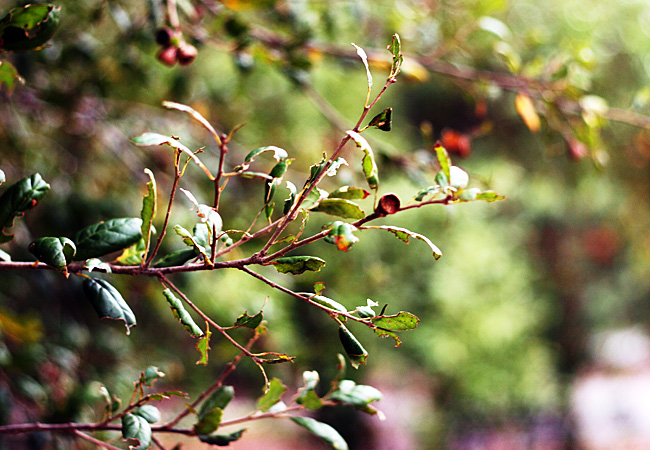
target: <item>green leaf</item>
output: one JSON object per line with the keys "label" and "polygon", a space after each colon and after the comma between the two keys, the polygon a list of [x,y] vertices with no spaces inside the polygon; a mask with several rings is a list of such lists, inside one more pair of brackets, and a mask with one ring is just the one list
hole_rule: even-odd
{"label": "green leaf", "polygon": [[440,190],[440,186],[438,185],[433,185],[435,186],[430,186],[426,188],[421,189],[416,195],[415,199],[416,201],[420,201],[424,200],[424,198],[431,194],[435,195],[436,194],[441,191]]}
{"label": "green leaf", "polygon": [[167,267],[180,266],[184,264],[197,256],[197,251],[193,248],[188,249],[183,249],[175,251],[157,260],[153,267]]}
{"label": "green leaf", "polygon": [[372,88],[373,82],[372,76],[369,68],[367,55],[365,51],[360,47],[353,43],[352,44],[356,50],[357,54],[361,59],[365,67],[367,76],[368,92],[368,96]]}
{"label": "green leaf", "polygon": [[234,397],[234,390],[233,386],[223,385],[217,389],[203,402],[198,414],[199,419],[205,417],[208,413],[216,408],[224,410]]}
{"label": "green leaf", "polygon": [[258,410],[264,412],[268,410],[273,406],[280,401],[283,394],[288,388],[282,384],[281,380],[274,378],[270,380],[268,389],[264,395],[258,399],[257,404]]}
{"label": "green leaf", "polygon": [[212,332],[208,329],[202,337],[198,341],[195,347],[199,351],[201,355],[199,361],[195,364],[207,365],[208,361],[208,352],[210,349],[209,343]]}
{"label": "green leaf", "polygon": [[[11,94],[17,83],[20,84],[24,84],[24,80],[19,74],[17,70],[13,65],[6,61],[0,61],[0,87],[6,86],[7,91]],[[1,179],[0,184],[4,181],[4,178]]]}
{"label": "green leaf", "polygon": [[344,349],[350,360],[351,365],[357,370],[360,364],[366,364],[366,360],[368,356],[368,353],[354,335],[342,324],[339,327],[339,337]]}
{"label": "green leaf", "polygon": [[338,385],[338,388],[328,397],[333,400],[337,400],[345,404],[356,406],[366,406],[373,402],[378,401],[382,399],[382,393],[374,387],[366,385],[359,385],[351,380],[341,380]]}
{"label": "green leaf", "polygon": [[335,450],[348,450],[348,446],[346,442],[338,432],[331,426],[308,417],[291,417],[291,420],[297,424],[305,428],[312,433],[326,442]]}
{"label": "green leaf", "polygon": [[128,336],[131,327],[136,325],[136,319],[132,311],[119,292],[109,283],[102,279],[86,278],[83,283],[83,288],[84,292],[96,311],[100,318],[107,318],[125,321],[126,333]]}
{"label": "green leaf", "polygon": [[211,445],[222,446],[229,446],[230,443],[239,440],[242,436],[245,429],[242,429],[235,432],[229,434],[217,435],[198,435],[199,440],[203,442]]}
{"label": "green leaf", "polygon": [[302,210],[308,210],[318,205],[320,201],[328,196],[327,192],[318,188],[314,188],[316,189],[311,190],[301,205]]}
{"label": "green leaf", "polygon": [[134,138],[131,141],[136,145],[142,147],[149,146],[168,145],[178,151],[184,153],[201,168],[211,181],[216,180],[207,168],[191,150],[182,144],[176,139],[156,133],[147,132]]}
{"label": "green leaf", "polygon": [[360,208],[357,204],[349,200],[338,198],[329,198],[325,199],[322,199],[315,208],[312,208],[313,211],[323,212],[327,214],[339,217],[351,219],[361,219],[365,217],[365,213]]}
{"label": "green leaf", "polygon": [[391,331],[405,331],[415,329],[419,321],[419,318],[408,312],[402,311],[397,314],[389,316],[383,316],[372,320],[372,323],[376,326],[383,329]]}
{"label": "green leaf", "polygon": [[122,254],[116,258],[115,262],[121,265],[130,266],[137,265],[141,263],[143,259],[145,248],[145,240],[141,238],[138,242],[123,250]]}
{"label": "green leaf", "polygon": [[95,271],[107,273],[112,273],[111,266],[107,263],[103,262],[99,259],[95,258],[92,258],[85,261],[84,267],[90,272]]}
{"label": "green leaf", "polygon": [[157,197],[156,182],[153,173],[148,169],[144,169],[150,180],[147,184],[147,193],[143,198],[143,202],[140,215],[142,220],[141,231],[142,238],[144,241],[144,247],[142,251],[143,258],[146,258],[149,250],[153,223],[153,219],[155,218],[157,206]]}
{"label": "green leaf", "polygon": [[392,108],[385,108],[382,112],[378,114],[369,122],[368,127],[375,127],[383,131],[391,131],[392,121]]}
{"label": "green leaf", "polygon": [[128,441],[134,440],[138,443],[133,444],[129,441],[129,448],[135,450],[144,450],[150,447],[152,436],[152,431],[149,422],[144,418],[138,415],[128,413],[122,417],[122,435],[124,439]]}
{"label": "green leaf", "polygon": [[290,194],[288,198],[284,200],[283,214],[285,215],[289,213],[291,209],[295,202],[297,194],[297,189],[295,185],[290,181],[286,181],[287,188]]}
{"label": "green leaf", "polygon": [[361,188],[346,186],[344,186],[332,192],[328,196],[328,198],[337,198],[350,200],[359,199],[364,199],[370,195],[369,192]]}
{"label": "green leaf", "polygon": [[276,270],[281,273],[290,273],[294,275],[298,275],[303,273],[306,271],[312,271],[317,272],[327,263],[323,259],[311,256],[293,256],[289,257],[280,257],[270,263],[275,266]]}
{"label": "green leaf", "polygon": [[333,310],[343,313],[347,313],[347,309],[341,304],[327,297],[321,295],[305,294],[300,294],[308,296],[310,300],[321,305]]}
{"label": "green leaf", "polygon": [[499,201],[504,199],[505,197],[496,193],[492,191],[486,191],[482,192],[477,188],[472,188],[464,190],[460,193],[459,199],[462,201],[468,201],[481,200],[489,202]]}
{"label": "green leaf", "polygon": [[148,366],[142,374],[141,380],[144,385],[151,387],[155,381],[164,377],[165,375],[158,367],[154,366]]}
{"label": "green leaf", "polygon": [[168,302],[173,313],[174,317],[176,317],[185,329],[189,332],[192,337],[200,337],[204,334],[200,327],[195,323],[191,316],[183,306],[181,300],[177,298],[169,288],[163,291],[163,294]]}
{"label": "green leaf", "polygon": [[6,189],[0,198],[0,244],[10,241],[14,236],[10,234],[5,234],[5,229],[12,226],[15,217],[22,217],[25,211],[34,207],[38,202],[50,189],[50,185],[44,181],[38,173],[32,175],[23,179]]}
{"label": "green leaf", "polygon": [[403,56],[401,52],[401,42],[400,38],[398,34],[394,34],[392,39],[392,43],[388,46],[388,50],[392,53],[393,59],[391,70],[389,77],[395,77],[399,74],[403,60]]}
{"label": "green leaf", "polygon": [[188,394],[180,391],[164,391],[166,392],[162,392],[153,394],[149,394],[149,399],[157,401],[161,401],[167,399],[171,396],[176,396],[188,398]]}
{"label": "green leaf", "polygon": [[247,170],[250,165],[253,161],[255,157],[262,153],[267,152],[273,152],[273,156],[275,160],[279,162],[284,159],[288,158],[288,153],[284,149],[274,146],[265,146],[253,150],[247,154],[242,165],[233,168],[234,173],[235,172]]}
{"label": "green leaf", "polygon": [[204,435],[209,434],[216,430],[219,426],[223,417],[223,409],[215,407],[201,415],[198,422],[194,424],[194,432],[197,434]]}
{"label": "green leaf", "polygon": [[76,251],[76,247],[72,241],[65,237],[44,237],[32,242],[27,249],[39,260],[53,267],[62,272],[67,276],[67,265],[71,262]]}
{"label": "green leaf", "polygon": [[307,410],[317,410],[322,407],[323,403],[322,399],[318,397],[314,390],[319,382],[319,374],[315,371],[305,371],[303,374],[303,386],[299,390],[296,399],[296,403],[303,405]]}
{"label": "green leaf", "polygon": [[451,161],[445,148],[438,141],[433,148],[435,152],[442,172],[445,176],[447,181],[451,179],[450,173]]}
{"label": "green leaf", "polygon": [[469,177],[467,173],[459,167],[455,166],[450,166],[450,172],[449,185],[457,189],[462,189],[466,188],[469,182]]}
{"label": "green leaf", "polygon": [[76,245],[77,251],[75,255],[75,260],[83,260],[101,257],[116,251],[122,250],[138,242],[142,238],[141,231],[142,220],[139,218],[118,218],[92,225],[77,232],[73,238]]}
{"label": "green leaf", "polygon": [[314,290],[317,295],[320,295],[325,289],[325,285],[324,283],[319,281],[314,284]]}
{"label": "green leaf", "polygon": [[377,316],[375,312],[372,308],[380,305],[376,302],[371,300],[372,299],[367,299],[367,305],[365,306],[360,306],[356,308],[356,310],[358,314],[361,318],[369,318]]}
{"label": "green leaf", "polygon": [[411,237],[424,241],[431,249],[436,260],[442,256],[442,253],[439,248],[432,243],[428,238],[424,236],[404,228],[391,226],[378,226],[377,228],[389,231],[395,235],[399,239],[408,244]]}
{"label": "green leaf", "polygon": [[324,241],[336,245],[339,250],[346,251],[355,243],[360,240],[352,233],[358,229],[352,224],[339,221],[335,221],[324,226],[324,228],[330,228],[331,231],[325,236]]}
{"label": "green leaf", "polygon": [[377,191],[379,181],[378,176],[378,170],[372,149],[364,137],[354,131],[348,130],[347,133],[354,141],[359,148],[364,152],[364,156],[362,160],[362,169],[370,188]]}
{"label": "green leaf", "polygon": [[253,329],[257,328],[263,319],[263,315],[262,311],[258,312],[255,316],[249,316],[246,311],[237,318],[234,327],[245,327]]}
{"label": "green leaf", "polygon": [[161,415],[159,409],[152,405],[143,405],[133,410],[132,414],[139,416],[143,418],[150,424],[156,423],[161,419]]}
{"label": "green leaf", "polygon": [[207,256],[206,250],[203,246],[199,244],[192,234],[190,232],[180,225],[175,225],[173,228],[176,234],[180,236],[185,244],[189,246],[194,248],[204,259],[205,262],[209,261],[208,254]]}
{"label": "green leaf", "polygon": [[12,9],[4,18],[0,20],[0,50],[13,51],[22,51],[37,50],[50,40],[58,28],[61,8],[53,5],[29,5]]}

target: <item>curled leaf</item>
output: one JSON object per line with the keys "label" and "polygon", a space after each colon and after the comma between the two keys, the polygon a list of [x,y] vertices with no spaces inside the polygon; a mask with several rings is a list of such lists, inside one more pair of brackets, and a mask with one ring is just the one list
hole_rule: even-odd
{"label": "curled leaf", "polygon": [[44,237],[32,242],[27,249],[39,260],[55,268],[68,276],[67,269],[67,265],[71,262],[76,251],[76,247],[72,241],[65,237]]}
{"label": "curled leaf", "polygon": [[36,173],[23,179],[9,187],[0,197],[0,244],[7,242],[14,238],[12,234],[5,234],[5,229],[12,226],[15,217],[21,217],[27,210],[32,208],[37,205],[38,201],[43,198],[50,189],[50,185],[43,180],[40,174]]}
{"label": "curled leaf", "polygon": [[360,364],[366,364],[366,360],[368,356],[368,353],[362,345],[352,333],[342,324],[339,327],[339,337],[344,349],[350,360],[351,365],[357,370]]}
{"label": "curled leaf", "polygon": [[136,319],[132,311],[119,292],[109,283],[102,279],[86,278],[83,283],[83,288],[84,292],[99,316],[101,318],[106,318],[125,321],[126,333],[128,336],[131,327],[136,325]]}
{"label": "curled leaf", "polygon": [[163,291],[163,294],[169,304],[175,318],[176,317],[185,329],[190,333],[192,337],[200,337],[204,334],[200,327],[195,323],[191,316],[183,306],[181,300],[177,298],[169,288]]}
{"label": "curled leaf", "polygon": [[334,450],[348,450],[348,446],[346,442],[343,438],[334,428],[329,425],[308,417],[291,417],[292,421],[306,429],[329,444]]}
{"label": "curled leaf", "polygon": [[292,256],[290,257],[284,257],[278,258],[269,264],[273,265],[279,273],[290,273],[294,275],[298,275],[303,273],[306,271],[320,271],[321,267],[327,263],[323,259],[311,256]]}

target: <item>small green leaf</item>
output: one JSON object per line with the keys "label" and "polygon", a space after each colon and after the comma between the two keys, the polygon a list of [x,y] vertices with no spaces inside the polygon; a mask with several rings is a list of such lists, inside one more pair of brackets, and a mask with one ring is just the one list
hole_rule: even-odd
{"label": "small green leaf", "polygon": [[288,167],[294,159],[284,159],[280,161],[279,161],[272,169],[269,174],[270,177],[275,178],[282,178],[286,172]]}
{"label": "small green leaf", "polygon": [[372,323],[376,326],[383,329],[391,331],[405,331],[415,329],[419,321],[419,318],[408,312],[402,311],[397,314],[389,316],[383,316],[372,320]]}
{"label": "small green leaf", "polygon": [[377,191],[379,181],[378,176],[378,170],[372,149],[364,137],[354,131],[348,130],[347,133],[354,141],[359,148],[364,152],[364,156],[362,160],[362,169],[370,188]]}
{"label": "small green leaf", "polygon": [[328,198],[320,201],[318,205],[311,210],[327,213],[326,214],[349,219],[361,219],[365,217],[365,213],[360,208],[357,204],[349,200],[338,198]]}
{"label": "small green leaf", "polygon": [[460,200],[465,201],[481,200],[489,202],[499,201],[504,199],[505,197],[496,193],[492,191],[485,191],[481,192],[478,188],[473,188],[462,191],[460,195]]}
{"label": "small green leaf", "polygon": [[141,234],[144,241],[144,247],[142,251],[143,258],[146,259],[149,250],[153,223],[156,214],[157,204],[157,197],[156,182],[153,173],[148,169],[144,169],[150,180],[147,184],[147,193],[143,198],[143,202],[141,212],[142,225],[141,226]]}
{"label": "small green leaf", "polygon": [[267,152],[273,152],[273,156],[275,160],[279,162],[284,159],[288,158],[288,153],[284,149],[274,146],[264,146],[251,151],[246,156],[243,164],[234,168],[233,171],[236,172],[247,170],[250,165],[253,161],[255,157],[262,153]]}
{"label": "small green leaf", "polygon": [[[360,47],[353,43],[352,44],[356,50],[357,54],[361,59],[364,65],[366,70],[368,89],[368,96],[372,88],[373,82],[372,76],[369,67],[368,63],[368,59],[365,51]],[[367,105],[367,100],[366,103]]]}
{"label": "small green leaf", "polygon": [[436,154],[438,161],[440,165],[441,171],[445,176],[447,181],[450,180],[450,173],[451,161],[445,148],[438,142],[434,145],[434,150]]}
{"label": "small green leaf", "polygon": [[131,327],[136,325],[136,319],[132,311],[119,292],[109,283],[102,279],[86,278],[83,283],[83,288],[84,292],[90,301],[100,318],[107,318],[125,321],[126,333],[128,336]]}
{"label": "small green leaf", "polygon": [[122,250],[138,242],[142,238],[141,231],[142,220],[139,218],[118,218],[92,225],[77,232],[73,238],[76,245],[77,251],[75,255],[75,260],[83,260],[101,257],[116,251]]}
{"label": "small green leaf", "polygon": [[327,192],[318,188],[314,188],[316,189],[311,190],[301,205],[302,210],[308,210],[313,208],[317,206],[321,200],[327,198]]}
{"label": "small green leaf", "polygon": [[149,422],[141,416],[129,413],[122,417],[122,435],[124,439],[128,441],[134,440],[138,443],[133,444],[129,441],[129,448],[135,450],[144,450],[150,447],[152,436],[152,431]]}
{"label": "small green leaf", "polygon": [[230,443],[239,440],[242,436],[245,429],[243,429],[229,434],[217,435],[198,435],[199,440],[210,445],[223,446],[229,446]]}
{"label": "small green leaf", "polygon": [[289,197],[284,201],[283,214],[285,215],[289,213],[291,209],[295,202],[297,194],[297,189],[295,185],[290,181],[286,181],[287,188],[290,193]]}
{"label": "small green leaf", "polygon": [[220,408],[214,408],[205,414],[198,422],[194,424],[193,431],[198,435],[207,435],[218,429],[222,419],[223,415],[223,410]]}
{"label": "small green leaf", "polygon": [[310,169],[310,175],[306,182],[305,181],[305,186],[308,186],[312,182],[316,180],[322,172],[327,164],[328,160],[325,153],[324,153],[322,158],[320,162],[311,166]]}
{"label": "small green leaf", "polygon": [[199,419],[202,418],[212,410],[216,408],[225,409],[230,402],[234,397],[234,390],[233,386],[223,385],[217,389],[203,402],[198,414]]}
{"label": "small green leaf", "polygon": [[352,366],[357,370],[360,364],[366,364],[366,360],[369,354],[357,339],[342,323],[339,327],[339,337]]}
{"label": "small green leaf", "polygon": [[229,403],[234,398],[234,390],[232,386],[220,386],[202,405],[198,414],[198,421],[194,426],[194,433],[201,435],[207,435],[218,429],[223,415],[223,411]]}
{"label": "small green leaf", "polygon": [[140,239],[138,242],[123,250],[122,254],[114,261],[118,264],[128,266],[137,265],[141,263],[143,259],[146,244],[144,239]]}
{"label": "small green leaf", "polygon": [[72,241],[65,237],[44,237],[32,242],[27,249],[39,260],[53,267],[62,272],[67,276],[67,265],[71,262],[76,251],[76,247]]}
{"label": "small green leaf", "polygon": [[13,51],[23,51],[36,50],[41,48],[51,39],[58,28],[61,8],[53,5],[29,5],[12,9],[5,17],[0,20],[0,50]]}
{"label": "small green leaf", "polygon": [[296,399],[296,403],[303,405],[308,410],[314,411],[320,409],[324,403],[318,396],[314,390],[319,382],[319,374],[315,371],[305,371],[303,374],[303,386],[299,390]]}
{"label": "small green leaf", "polygon": [[[6,61],[0,61],[0,87],[5,86],[9,94],[11,94],[15,88],[16,84],[24,84],[24,79],[20,75],[17,70],[13,65]],[[4,181],[4,177],[0,181],[0,185]]]}
{"label": "small green leaf", "polygon": [[276,270],[281,273],[290,273],[294,275],[298,275],[303,273],[306,271],[312,271],[317,272],[327,263],[323,259],[311,256],[293,256],[289,257],[280,257],[270,263],[275,266]]}
{"label": "small green leaf", "polygon": [[325,289],[325,284],[322,282],[316,282],[314,285],[314,290],[317,295],[320,295]]}
{"label": "small green leaf", "polygon": [[171,396],[176,396],[188,398],[188,394],[180,391],[164,391],[166,392],[162,392],[153,394],[149,394],[149,397],[151,400],[160,401],[167,399]]}
{"label": "small green leaf", "polygon": [[403,56],[401,52],[401,42],[400,38],[398,34],[394,34],[392,39],[392,43],[388,46],[388,50],[392,53],[393,59],[391,70],[389,77],[395,77],[399,74],[403,60]]}
{"label": "small green leaf", "polygon": [[350,200],[359,199],[364,199],[370,195],[369,192],[361,188],[346,186],[344,186],[332,192],[328,196],[328,198],[337,198]]}
{"label": "small green leaf", "polygon": [[161,419],[161,415],[159,409],[152,405],[144,405],[139,407],[133,410],[131,414],[137,415],[143,418],[150,424],[156,423]]}
{"label": "small green leaf", "polygon": [[150,146],[157,146],[166,144],[178,151],[184,153],[201,168],[211,181],[216,180],[207,168],[191,150],[182,144],[176,139],[156,133],[147,132],[134,138],[131,141],[136,145],[141,147]]}
{"label": "small green leaf", "polygon": [[258,312],[255,316],[249,316],[246,311],[237,318],[234,327],[245,327],[253,329],[257,328],[263,319],[263,315],[262,311]]}
{"label": "small green leaf", "polygon": [[367,299],[367,305],[365,306],[360,306],[356,308],[357,313],[358,313],[361,318],[367,318],[374,317],[377,315],[373,309],[371,308],[376,307],[380,305],[376,302],[372,301],[371,299]]}
{"label": "small green leaf", "polygon": [[348,450],[348,446],[346,442],[338,432],[331,426],[308,417],[291,417],[291,420],[297,424],[305,428],[312,433],[326,442],[335,450]]}
{"label": "small green leaf", "polygon": [[25,211],[34,207],[45,195],[50,189],[50,185],[44,181],[38,173],[32,175],[23,179],[6,189],[0,198],[0,244],[7,242],[14,238],[12,234],[5,234],[5,229],[12,226],[15,217],[21,217]]}
{"label": "small green leaf", "polygon": [[99,259],[95,258],[92,258],[85,261],[84,268],[90,272],[95,271],[106,273],[111,273],[112,271],[110,264],[103,262]]}
{"label": "small green leaf", "polygon": [[385,108],[382,112],[378,114],[369,122],[368,127],[375,127],[380,130],[385,131],[391,131],[392,121],[392,108]]}
{"label": "small green leaf", "polygon": [[155,381],[164,377],[165,375],[158,367],[154,366],[148,366],[142,374],[142,383],[147,386],[151,387]]}
{"label": "small green leaf", "polygon": [[331,231],[325,236],[324,241],[336,245],[339,250],[346,251],[355,243],[359,240],[353,233],[358,229],[355,226],[351,224],[339,221],[335,221],[324,226],[324,228],[330,228]]}
{"label": "small green leaf", "polygon": [[206,330],[205,334],[199,339],[195,347],[199,351],[201,355],[199,361],[195,364],[207,365],[208,361],[208,352],[210,349],[209,343],[212,332],[210,330]]}
{"label": "small green leaf", "polygon": [[425,197],[432,194],[434,195],[440,192],[440,188],[439,184],[434,186],[430,186],[426,188],[421,189],[416,195],[415,199],[416,201],[420,201],[424,200]]}
{"label": "small green leaf", "polygon": [[305,294],[300,294],[309,296],[310,300],[321,305],[333,310],[343,313],[347,313],[347,309],[341,304],[327,297],[321,295]]}
{"label": "small green leaf", "polygon": [[163,291],[163,294],[168,302],[173,313],[174,317],[176,317],[185,329],[189,332],[192,337],[200,337],[204,334],[200,327],[195,323],[191,316],[183,306],[181,300],[177,298],[169,288]]}
{"label": "small green leaf", "polygon": [[341,380],[338,385],[338,388],[330,395],[330,399],[340,401],[345,404],[356,406],[366,406],[373,402],[378,401],[382,399],[382,393],[374,387],[366,385],[359,385],[351,380]]}
{"label": "small green leaf", "polygon": [[268,389],[264,395],[258,399],[257,403],[257,407],[260,411],[264,412],[268,410],[273,406],[280,401],[283,394],[288,388],[282,384],[281,380],[274,378],[270,380]]}
{"label": "small green leaf", "polygon": [[405,243],[409,244],[409,238],[415,238],[423,241],[432,249],[433,255],[436,260],[442,256],[442,253],[439,248],[432,243],[428,238],[424,236],[404,228],[391,226],[378,226],[377,228],[389,231]]}
{"label": "small green leaf", "polygon": [[188,249],[183,249],[175,251],[159,259],[154,265],[154,267],[167,267],[180,266],[184,264],[197,256],[197,251],[193,248]]}
{"label": "small green leaf", "polygon": [[176,234],[180,236],[185,244],[189,246],[194,248],[204,259],[205,262],[209,261],[209,259],[205,248],[197,242],[193,235],[190,232],[180,225],[175,225],[173,228]]}
{"label": "small green leaf", "polygon": [[466,188],[469,182],[469,177],[467,173],[459,167],[455,166],[450,166],[450,172],[449,185],[457,189],[462,189]]}

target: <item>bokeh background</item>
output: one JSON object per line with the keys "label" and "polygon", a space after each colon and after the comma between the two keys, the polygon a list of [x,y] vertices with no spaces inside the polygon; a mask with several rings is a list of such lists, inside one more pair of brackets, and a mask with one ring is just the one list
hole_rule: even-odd
{"label": "bokeh background", "polygon": [[[393,107],[393,131],[365,133],[380,159],[381,193],[394,192],[404,201],[432,182],[432,144],[441,138],[453,160],[470,174],[472,185],[506,195],[505,202],[423,207],[400,214],[389,222],[428,236],[445,254],[438,262],[419,240],[406,245],[390,235],[369,230],[358,234],[360,241],[346,254],[321,241],[303,250],[328,260],[322,272],[295,277],[261,272],[298,291],[310,291],[315,281],[324,281],[327,295],[352,309],[370,299],[420,316],[418,329],[404,334],[400,348],[362,328],[354,330],[370,352],[369,365],[347,375],[382,390],[385,421],[350,410],[324,411],[318,417],[341,431],[353,449],[641,449],[650,446],[650,164],[650,85],[650,4],[644,0],[501,0],[255,1],[177,0],[184,38],[199,50],[196,62],[169,68],[156,59],[155,31],[164,23],[164,5],[157,0],[121,1],[61,1],[62,25],[50,46],[38,52],[6,55],[26,81],[12,92],[0,91],[0,166],[10,183],[37,171],[53,186],[48,196],[15,227],[16,239],[1,247],[17,261],[33,259],[26,246],[40,236],[69,236],[82,227],[108,218],[138,216],[146,182],[145,167],[154,171],[162,199],[171,187],[173,160],[169,150],[136,148],[129,139],[148,130],[178,136],[192,149],[205,146],[202,160],[216,168],[219,152],[208,134],[183,114],[161,108],[164,99],[192,105],[222,131],[246,123],[235,136],[227,164],[232,168],[253,148],[275,144],[296,159],[286,177],[301,187],[310,166],[332,150],[362,112],[367,77],[351,41],[367,50],[377,92],[388,71],[386,46],[395,32],[400,34],[406,59],[404,70],[376,108]],[[134,379],[151,363],[167,373],[163,386],[197,393],[211,382],[236,351],[214,337],[208,367],[197,366],[193,343],[165,307],[158,282],[113,277],[140,322],[128,337],[119,324],[100,322],[82,294],[78,280],[43,272],[0,272],[0,422],[7,423],[97,420],[100,382],[127,402]],[[188,294],[220,323],[231,324],[239,314],[263,309],[270,331],[261,346],[296,356],[296,362],[268,369],[295,390],[303,370],[319,370],[324,387],[335,374],[339,347],[335,322],[237,271],[220,271],[174,278]],[[263,186],[252,181],[231,181],[220,209],[226,229],[246,229],[261,207]],[[256,423],[233,448],[325,448],[292,424]],[[254,364],[244,363],[228,381],[236,387],[238,407],[244,412],[261,393],[262,379]],[[86,448],[65,438],[38,434],[0,439],[9,448]],[[206,203],[210,200],[211,184],[191,165],[181,184]],[[343,156],[351,163],[324,187],[363,183],[352,148]],[[191,226],[191,213],[179,202],[171,222]],[[313,213],[308,230],[315,231],[332,219]],[[0,0],[0,14],[24,3]],[[170,236],[162,250],[171,251],[183,246]],[[515,104],[517,96],[533,99],[532,108]],[[254,242],[235,253],[239,257],[257,248]],[[182,448],[204,448],[188,442]]]}

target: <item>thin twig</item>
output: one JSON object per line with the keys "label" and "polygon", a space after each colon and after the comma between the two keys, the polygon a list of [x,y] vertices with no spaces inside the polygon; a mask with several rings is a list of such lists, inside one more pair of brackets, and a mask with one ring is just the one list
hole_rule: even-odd
{"label": "thin twig", "polygon": [[96,445],[105,448],[109,450],[123,450],[119,448],[104,442],[86,434],[82,432],[77,429],[76,429],[72,431],[75,435]]}

